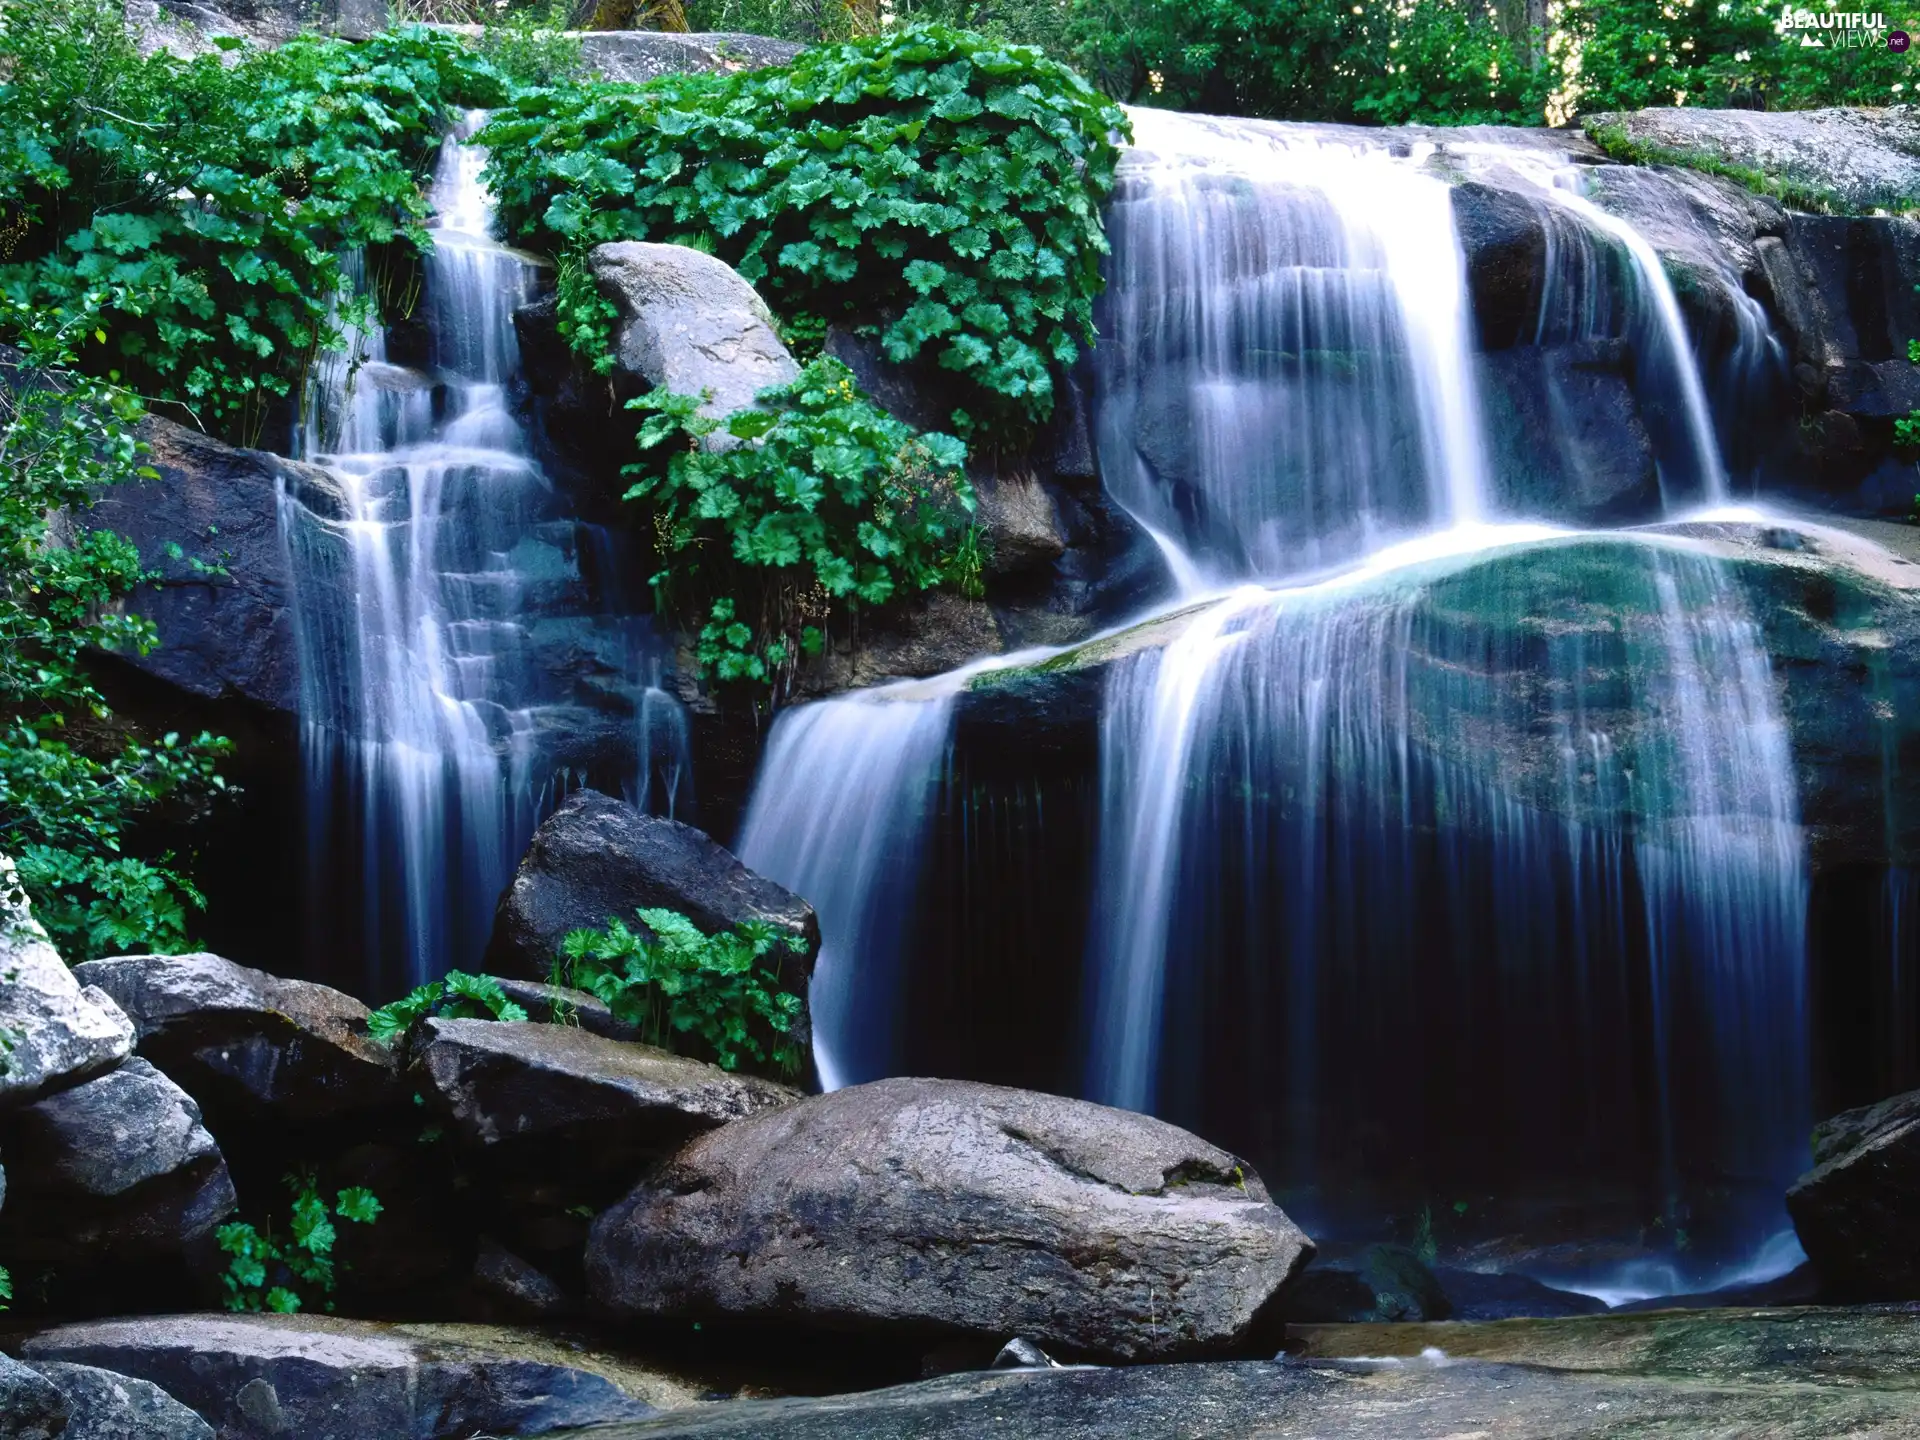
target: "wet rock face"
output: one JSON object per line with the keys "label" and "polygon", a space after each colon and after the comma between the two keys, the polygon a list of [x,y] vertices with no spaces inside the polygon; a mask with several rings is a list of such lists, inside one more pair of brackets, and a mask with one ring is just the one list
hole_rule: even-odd
{"label": "wet rock face", "polygon": [[481,1343],[424,1338],[384,1325],[307,1316],[186,1315],[66,1325],[25,1338],[18,1351],[29,1364],[54,1361],[97,1366],[152,1382],[207,1419],[224,1440],[463,1440],[478,1433],[534,1437],[557,1429],[645,1418],[655,1412],[595,1373]]}
{"label": "wet rock face", "polygon": [[70,1416],[70,1408],[66,1397],[54,1384],[36,1371],[0,1355],[0,1440],[53,1440],[64,1432]]}
{"label": "wet rock face", "polygon": [[789,957],[808,974],[819,945],[819,925],[810,904],[747,868],[703,832],[671,820],[645,815],[632,806],[591,790],[575,792],[539,829],[498,909],[484,965],[498,973],[545,980],[567,934],[577,928],[603,928],[612,916],[632,925],[637,908],[665,908],[680,912],[709,934],[757,919],[806,942],[806,955]]}
{"label": "wet rock face", "polygon": [[0,1102],[23,1102],[50,1089],[111,1069],[133,1051],[134,1026],[109,995],[74,976],[34,919],[11,861],[0,855],[0,1036],[6,1040],[5,1065],[0,1070]]}
{"label": "wet rock face", "polygon": [[138,1026],[140,1050],[205,1104],[257,1118],[309,1119],[331,1117],[384,1105],[394,1097],[397,1064],[390,1052],[366,1035],[367,1007],[350,997],[322,985],[280,978],[209,954],[171,956],[128,956],[84,963],[74,973],[116,998]]}
{"label": "wet rock face", "polygon": [[1912,1092],[1836,1116],[1816,1128],[1813,1138],[1814,1165],[1788,1192],[1787,1205],[1801,1243],[1820,1278],[1822,1293],[1839,1299],[1920,1300],[1920,1256],[1911,1240],[1920,1222],[1920,1092]]}
{"label": "wet rock face", "polygon": [[1311,1254],[1311,1243],[1269,1199],[1258,1178],[1234,1157],[1160,1121],[1083,1102],[964,1082],[901,1079],[858,1086],[729,1125],[694,1142],[596,1223],[588,1250],[589,1283],[596,1302],[624,1316],[769,1320],[848,1330],[888,1329],[1000,1339],[1017,1332],[1052,1351],[1121,1361],[1217,1351],[1243,1341],[1264,1305]]}
{"label": "wet rock face", "polygon": [[60,1440],[216,1440],[215,1433],[202,1417],[150,1382],[89,1366],[43,1361],[34,1368],[58,1387],[69,1403],[70,1417]]}

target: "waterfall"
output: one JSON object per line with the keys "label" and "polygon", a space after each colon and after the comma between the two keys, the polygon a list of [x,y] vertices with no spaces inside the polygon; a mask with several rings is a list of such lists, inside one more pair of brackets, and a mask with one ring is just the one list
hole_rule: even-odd
{"label": "waterfall", "polygon": [[[444,141],[432,187],[431,248],[408,340],[418,368],[390,363],[394,340],[377,328],[353,330],[347,352],[320,365],[299,444],[333,479],[281,497],[281,520],[295,579],[316,932],[363,961],[365,988],[383,995],[475,962],[486,945],[496,903],[543,810],[584,777],[554,755],[565,724],[543,709],[554,687],[538,659],[534,617],[551,593],[580,591],[576,527],[563,517],[512,408],[510,386],[520,366],[512,315],[536,293],[537,263],[490,239],[491,204],[480,179],[485,154],[466,140],[485,117],[474,112]],[[686,765],[684,718],[654,675],[647,700],[636,694],[641,803],[661,775],[671,805]],[[349,257],[348,278],[364,294],[368,282],[360,257]],[[632,648],[615,636],[615,659]]]}
{"label": "waterfall", "polygon": [[1208,581],[1288,574],[1337,563],[1434,526],[1475,522],[1486,514],[1488,485],[1473,367],[1471,319],[1448,185],[1420,163],[1368,141],[1324,139],[1294,127],[1134,110],[1136,144],[1123,159],[1109,221],[1114,250],[1096,360],[1101,399],[1097,424],[1103,479],[1110,493]]}
{"label": "waterfall", "polygon": [[810,989],[815,1057],[822,1087],[829,1090],[892,1074],[897,1006],[927,817],[944,771],[954,697],[947,689],[931,698],[889,698],[888,694],[833,699],[787,710],[774,725],[736,850],[745,863],[811,901],[818,916],[823,940]]}

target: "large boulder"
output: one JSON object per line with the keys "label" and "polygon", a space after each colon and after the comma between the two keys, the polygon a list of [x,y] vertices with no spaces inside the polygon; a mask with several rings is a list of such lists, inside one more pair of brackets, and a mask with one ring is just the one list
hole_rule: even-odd
{"label": "large boulder", "polygon": [[1920,1090],[1837,1115],[1816,1128],[1813,1138],[1814,1167],[1796,1181],[1787,1194],[1787,1206],[1802,1246],[1819,1274],[1823,1292],[1837,1298],[1869,1300],[1920,1300],[1920,1249],[1913,1240],[1920,1223]]}
{"label": "large boulder", "polygon": [[1905,209],[1920,205],[1920,112],[1909,106],[1774,112],[1655,107],[1627,114],[1601,114],[1583,118],[1584,129],[1607,142],[1623,141],[1650,158],[1760,172],[1850,210]]}
{"label": "large boulder", "polygon": [[70,1417],[69,1403],[62,1391],[37,1371],[0,1355],[0,1440],[54,1440],[63,1433]]}
{"label": "large boulder", "polygon": [[64,1326],[27,1337],[17,1347],[27,1364],[57,1361],[97,1366],[152,1382],[206,1418],[224,1440],[461,1440],[477,1433],[532,1437],[565,1428],[647,1417],[653,1410],[588,1370],[459,1339],[424,1339],[393,1327],[315,1316],[224,1315],[206,1314],[105,1321]]}
{"label": "large boulder", "polygon": [[114,998],[138,1026],[139,1049],[205,1105],[246,1115],[309,1120],[379,1107],[394,1098],[397,1066],[393,1053],[367,1036],[368,1008],[353,998],[322,985],[280,978],[209,954],[127,956],[84,963],[74,973]]}
{"label": "large boulder", "polygon": [[590,790],[576,792],[540,826],[498,908],[484,966],[500,974],[546,979],[568,933],[582,927],[601,928],[614,916],[632,925],[637,908],[666,908],[683,914],[709,934],[749,921],[761,921],[805,942],[807,955],[792,958],[808,974],[819,945],[818,921],[810,904],[750,870],[703,832],[672,820],[646,815],[631,805]]}
{"label": "large boulder", "polygon": [[0,1103],[25,1101],[53,1087],[109,1070],[131,1054],[135,1027],[107,993],[76,979],[35,920],[12,862],[0,855],[0,1043]]}
{"label": "large boulder", "polygon": [[1003,1339],[1017,1332],[1052,1350],[1118,1360],[1141,1360],[1230,1348],[1247,1336],[1262,1308],[1312,1254],[1312,1243],[1270,1200],[1260,1180],[1235,1158],[1162,1121],[1085,1102],[967,1082],[896,1078],[847,1089],[729,1125],[695,1141],[596,1222],[588,1248],[588,1279],[595,1300],[617,1315],[750,1321]]}
{"label": "large boulder", "polygon": [[726,1123],[793,1103],[800,1094],[767,1080],[736,1074],[647,1045],[606,1038],[574,1026],[431,1018],[414,1046],[413,1075],[440,1101],[463,1137],[483,1146],[509,1145],[516,1140],[572,1139],[597,1158],[609,1153],[667,1155],[694,1135]]}
{"label": "large boulder", "polygon": [[217,1440],[208,1422],[153,1383],[89,1366],[43,1361],[34,1367],[64,1394],[71,1411],[60,1440]]}
{"label": "large boulder", "polygon": [[0,1220],[17,1248],[30,1248],[45,1259],[56,1251],[91,1261],[184,1254],[232,1212],[237,1197],[223,1157],[191,1096],[137,1056],[113,1072],[47,1097],[8,1117],[1,1132],[15,1178],[14,1194]]}
{"label": "large boulder", "polygon": [[618,382],[638,393],[659,385],[681,395],[706,396],[698,413],[719,417],[754,406],[760,391],[792,382],[800,371],[777,334],[772,314],[747,280],[718,258],[684,246],[633,241],[599,245],[590,252],[589,263],[596,281],[619,310],[616,344]]}

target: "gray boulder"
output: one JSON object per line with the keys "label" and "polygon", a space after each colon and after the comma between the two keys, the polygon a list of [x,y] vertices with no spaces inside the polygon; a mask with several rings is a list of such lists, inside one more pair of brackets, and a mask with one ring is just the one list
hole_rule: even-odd
{"label": "gray boulder", "polygon": [[1585,117],[1582,124],[1590,135],[1620,138],[1658,158],[1671,157],[1683,163],[1709,162],[1762,173],[1855,210],[1912,208],[1920,204],[1920,112],[1908,104],[1876,109],[1845,108],[1805,111],[1712,110],[1691,108],[1652,108],[1628,114],[1604,114]]}
{"label": "gray boulder", "polygon": [[762,390],[790,383],[800,371],[778,336],[771,313],[750,284],[722,260],[689,247],[633,241],[597,246],[588,261],[599,286],[620,310],[616,344],[618,370],[637,392],[663,385],[676,394],[707,397],[698,410],[701,415],[722,416],[753,406]]}
{"label": "gray boulder", "polygon": [[226,1163],[191,1096],[137,1056],[108,1074],[39,1100],[7,1119],[3,1134],[15,1177],[15,1194],[3,1220],[16,1245],[33,1236],[35,1250],[84,1253],[90,1260],[183,1253],[206,1236],[233,1210],[236,1198]]}
{"label": "gray boulder", "polygon": [[709,934],[759,920],[806,942],[806,955],[782,957],[798,976],[808,975],[819,946],[818,921],[810,904],[750,870],[703,832],[675,821],[643,814],[635,807],[588,789],[577,792],[540,826],[499,906],[484,965],[495,974],[546,979],[568,933],[577,928],[602,928],[612,916],[634,925],[637,908],[666,908],[684,914]]}
{"label": "gray boulder", "polygon": [[640,83],[670,74],[726,72],[786,65],[805,47],[797,43],[737,32],[676,33],[648,31],[585,31],[573,33],[581,44],[583,70],[607,80]]}
{"label": "gray boulder", "polygon": [[43,1361],[34,1367],[63,1393],[70,1407],[70,1417],[60,1440],[215,1440],[215,1433],[205,1420],[153,1383],[89,1366]]}
{"label": "gray boulder", "polygon": [[574,1026],[431,1018],[415,1046],[412,1074],[443,1104],[460,1133],[471,1142],[491,1146],[522,1140],[576,1135],[595,1150],[668,1155],[694,1135],[731,1121],[788,1105],[801,1098],[797,1092],[758,1077],[736,1074],[644,1044],[605,1038]]}
{"label": "gray boulder", "polygon": [[1920,1300],[1920,1251],[1913,1238],[1920,1221],[1920,1090],[1837,1115],[1816,1128],[1813,1138],[1814,1167],[1799,1178],[1786,1194],[1787,1206],[1802,1246],[1819,1274],[1823,1293],[1838,1298],[1865,1300]]}
{"label": "gray boulder", "polygon": [[135,1028],[109,995],[75,978],[31,913],[29,903],[11,861],[0,855],[0,1103],[25,1101],[55,1085],[66,1084],[112,1068],[132,1052]]}
{"label": "gray boulder", "polygon": [[86,962],[74,972],[114,998],[138,1027],[140,1053],[152,1059],[204,1104],[295,1119],[324,1117],[376,1107],[393,1098],[398,1067],[392,1053],[366,1035],[367,1008],[355,999],[322,985],[281,978],[205,953],[173,956],[130,956]]}
{"label": "gray boulder", "polygon": [[63,1433],[71,1415],[67,1398],[57,1387],[34,1370],[0,1354],[0,1440],[52,1440]]}
{"label": "gray boulder", "polygon": [[596,1222],[586,1253],[590,1291],[616,1315],[773,1321],[829,1328],[975,1336],[999,1341],[1016,1332],[1045,1347],[1084,1357],[1133,1361],[1227,1349],[1245,1338],[1265,1305],[1312,1253],[1312,1244],[1270,1200],[1259,1179],[1234,1157],[1156,1119],[1083,1102],[968,1082],[896,1078],[858,1086],[728,1125],[695,1141]]}
{"label": "gray boulder", "polygon": [[29,1364],[58,1361],[97,1366],[149,1381],[206,1417],[223,1440],[462,1440],[477,1434],[539,1435],[565,1428],[647,1417],[654,1412],[597,1373],[521,1353],[521,1347],[416,1336],[394,1327],[315,1316],[224,1315],[206,1314],[105,1321],[64,1326],[25,1338],[18,1350]]}

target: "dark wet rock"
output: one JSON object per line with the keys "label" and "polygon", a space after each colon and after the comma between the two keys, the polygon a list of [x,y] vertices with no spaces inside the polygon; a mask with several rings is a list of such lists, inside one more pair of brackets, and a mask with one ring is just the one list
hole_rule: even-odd
{"label": "dark wet rock", "polygon": [[[773,317],[750,283],[719,258],[685,246],[632,241],[596,246],[588,259],[599,287],[618,307],[616,388],[639,395],[660,385],[679,395],[705,396],[699,414],[720,417],[754,406],[761,391],[790,383],[800,371],[776,333]],[[715,435],[708,444],[733,443],[730,437]]]}
{"label": "dark wet rock", "polygon": [[205,1105],[249,1114],[301,1119],[328,1117],[384,1106],[394,1099],[397,1065],[391,1053],[366,1034],[367,1008],[356,999],[322,985],[280,978],[209,954],[129,956],[89,962],[75,968],[76,975],[113,996],[136,1023],[140,1050]]}
{"label": "dark wet rock", "polygon": [[202,1417],[150,1382],[89,1366],[43,1361],[34,1367],[61,1390],[70,1405],[70,1417],[60,1440],[215,1440],[215,1432]]}
{"label": "dark wet rock", "polygon": [[490,1301],[511,1315],[520,1318],[535,1319],[557,1315],[567,1308],[567,1296],[560,1286],[538,1268],[494,1242],[483,1239],[474,1265],[473,1278],[474,1287]]}
{"label": "dark wet rock", "polygon": [[53,1440],[64,1432],[70,1414],[69,1402],[61,1390],[36,1371],[0,1355],[0,1440]]}
{"label": "dark wet rock", "polygon": [[509,999],[527,1011],[529,1019],[535,1023],[568,1025],[612,1039],[630,1040],[639,1039],[639,1029],[616,1019],[606,1003],[586,992],[545,982],[509,977],[495,977]]}
{"label": "dark wet rock", "polygon": [[667,908],[683,914],[708,933],[730,929],[746,921],[761,921],[806,942],[806,954],[783,961],[807,975],[819,943],[818,923],[810,904],[746,868],[730,852],[694,827],[644,814],[630,805],[590,790],[577,792],[540,826],[511,884],[501,899],[483,966],[498,974],[546,979],[568,933],[577,928],[602,928],[615,916],[633,926],[638,908]]}
{"label": "dark wet rock", "polygon": [[1455,185],[1450,194],[1456,229],[1464,253],[1468,286],[1482,349],[1492,351],[1532,338],[1538,327],[1547,251],[1546,229],[1540,206],[1518,192],[1471,181]]}
{"label": "dark wet rock", "polygon": [[0,1104],[21,1103],[51,1089],[114,1068],[133,1051],[134,1026],[109,995],[74,976],[35,919],[11,861],[0,855],[0,1037],[5,1043],[0,1071]]}
{"label": "dark wet rock", "polygon": [[17,1349],[27,1364],[58,1361],[97,1366],[152,1382],[207,1419],[224,1440],[463,1440],[475,1434],[538,1435],[570,1427],[642,1418],[654,1412],[597,1373],[493,1344],[486,1331],[456,1338],[423,1337],[410,1329],[315,1316],[215,1315],[208,1314],[105,1321],[58,1327],[23,1339]]}
{"label": "dark wet rock", "polygon": [[1303,1338],[1306,1358],[1284,1361],[977,1372],[862,1394],[710,1405],[606,1432],[602,1440],[746,1440],[982,1440],[1007,1434],[1055,1440],[1211,1440],[1223,1436],[1337,1436],[1344,1440],[1430,1440],[1471,1435],[1503,1440],[1630,1435],[1660,1440],[1694,1440],[1703,1435],[1760,1435],[1817,1440],[1837,1435],[1906,1434],[1920,1427],[1920,1395],[1909,1379],[1920,1354],[1920,1327],[1911,1313],[1788,1310],[1740,1315],[1611,1317],[1482,1325],[1436,1324],[1319,1327]]}
{"label": "dark wet rock", "polygon": [[1058,1367],[1059,1362],[1054,1361],[1046,1352],[1033,1342],[1023,1337],[1015,1337],[999,1350],[988,1368],[992,1369],[1045,1369]]}
{"label": "dark wet rock", "polygon": [[728,1122],[794,1103],[799,1093],[755,1076],[737,1074],[647,1045],[608,1039],[574,1027],[479,1020],[429,1019],[415,1044],[412,1074],[438,1098],[464,1139],[490,1147],[522,1140],[569,1137],[599,1153],[666,1155],[693,1136]]}
{"label": "dark wet rock", "polygon": [[1628,142],[1687,161],[1705,162],[1759,173],[1858,210],[1920,206],[1920,114],[1911,105],[1872,109],[1850,108],[1777,112],[1683,108],[1652,108],[1627,114],[1603,114],[1583,118],[1588,134],[1616,131]]}
{"label": "dark wet rock", "polygon": [[110,1073],[45,1098],[7,1118],[1,1135],[16,1178],[13,1198],[0,1220],[15,1249],[30,1247],[46,1260],[58,1253],[94,1261],[178,1254],[189,1250],[232,1212],[236,1197],[225,1161],[191,1096],[137,1056]]}
{"label": "dark wet rock", "polygon": [[988,567],[994,574],[1012,574],[1033,570],[1057,560],[1066,550],[1067,542],[1053,498],[1036,473],[1017,471],[978,478],[975,483],[978,508],[977,520],[985,534],[989,554]]}
{"label": "dark wet rock", "polygon": [[1551,1318],[1603,1313],[1609,1308],[1604,1301],[1592,1296],[1553,1287],[1523,1274],[1484,1272],[1441,1266],[1432,1272],[1449,1305],[1452,1319],[1471,1321],[1485,1321],[1521,1318]]}
{"label": "dark wet rock", "polygon": [[1496,493],[1501,511],[1591,524],[1657,517],[1662,505],[1655,451],[1627,373],[1625,348],[1616,341],[1548,346],[1520,345],[1487,354],[1482,361],[1482,396]]}
{"label": "dark wet rock", "polygon": [[1451,1302],[1431,1269],[1414,1252],[1402,1246],[1374,1244],[1341,1259],[1321,1259],[1297,1278],[1281,1302],[1288,1320],[1309,1323],[1350,1323],[1443,1320],[1452,1314]]}
{"label": "dark wet rock", "polygon": [[1813,1139],[1814,1166],[1788,1190],[1787,1205],[1802,1246],[1820,1277],[1823,1293],[1836,1299],[1920,1299],[1920,1252],[1912,1241],[1920,1220],[1920,1090],[1837,1115],[1816,1128]]}
{"label": "dark wet rock", "polygon": [[1133,1359],[1227,1349],[1244,1340],[1269,1299],[1311,1254],[1311,1243],[1268,1198],[1263,1185],[1236,1158],[1158,1120],[1083,1102],[965,1082],[900,1079],[853,1087],[729,1125],[695,1141],[596,1222],[588,1251],[588,1279],[595,1300],[620,1316],[768,1321],[819,1328],[1001,1337],[1013,1332],[1068,1354]]}
{"label": "dark wet rock", "polygon": [[917,430],[955,433],[954,410],[966,408],[966,385],[954,374],[926,360],[903,365],[886,359],[876,339],[856,334],[842,325],[829,326],[823,345],[824,353],[849,367],[860,390],[890,415]]}
{"label": "dark wet rock", "polygon": [[239,698],[290,715],[298,711],[300,672],[292,609],[292,583],[278,521],[277,490],[326,492],[332,482],[325,471],[262,452],[235,449],[180,425],[152,416],[140,426],[159,480],[107,488],[83,520],[88,527],[113,531],[132,540],[157,583],[137,590],[129,606],[153,621],[162,643],[147,654],[120,653],[117,660],[199,701]]}

